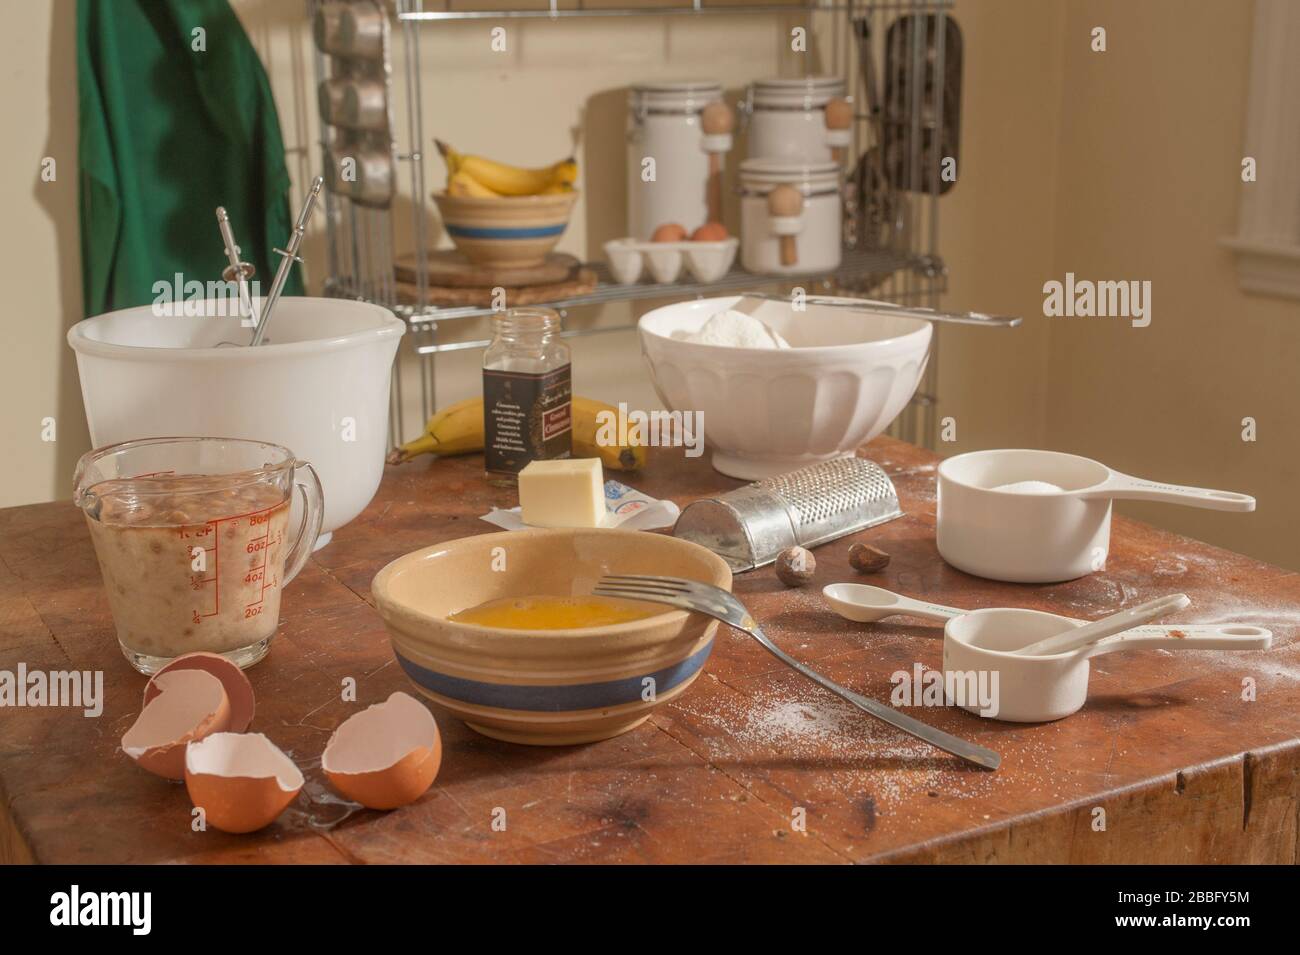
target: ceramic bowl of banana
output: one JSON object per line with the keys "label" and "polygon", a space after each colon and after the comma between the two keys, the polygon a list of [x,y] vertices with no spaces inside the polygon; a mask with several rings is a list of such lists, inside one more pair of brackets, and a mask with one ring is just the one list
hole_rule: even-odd
{"label": "ceramic bowl of banana", "polygon": [[570,157],[540,168],[523,168],[475,155],[461,153],[445,142],[435,141],[448,169],[446,191],[433,194],[445,229],[458,250],[476,264],[517,268],[540,265],[559,240],[568,223],[579,194],[573,187],[577,177],[577,163]]}
{"label": "ceramic bowl of banana", "polygon": [[421,693],[485,736],[528,745],[572,745],[614,737],[643,723],[655,708],[684,694],[699,675],[712,649],[718,622],[702,615],[644,602],[590,596],[600,576],[611,573],[671,575],[730,589],[732,576],[725,561],[701,546],[670,536],[625,530],[551,529],[482,534],[430,546],[395,559],[374,577],[371,594],[388,630],[396,660]]}
{"label": "ceramic bowl of banana", "polygon": [[456,248],[473,262],[482,265],[522,268],[541,265],[558,242],[566,227],[578,196],[576,190],[545,195],[484,197],[435,194],[434,198],[442,218],[443,226]]}

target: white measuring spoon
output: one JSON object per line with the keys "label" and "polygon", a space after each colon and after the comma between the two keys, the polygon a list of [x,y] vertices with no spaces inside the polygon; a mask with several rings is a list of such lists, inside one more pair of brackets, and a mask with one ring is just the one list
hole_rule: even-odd
{"label": "white measuring spoon", "polygon": [[856,622],[873,622],[892,615],[906,615],[938,621],[945,621],[964,614],[968,611],[932,603],[918,601],[875,586],[852,583],[830,584],[823,588],[823,595],[834,610],[846,619]]}
{"label": "white measuring spoon", "polygon": [[1111,636],[1144,624],[1153,619],[1182,609],[1190,605],[1190,599],[1184,594],[1174,594],[1154,599],[1076,628],[1071,628],[1060,633],[1032,643],[1014,652],[1023,656],[1036,656],[1066,653],[1096,642],[1105,637]]}
{"label": "white measuring spoon", "polygon": [[1184,626],[1153,626],[1133,628],[1114,637],[1098,641],[1078,651],[1080,656],[1092,657],[1110,653],[1141,649],[1156,648],[1172,651],[1187,650],[1228,650],[1237,651],[1270,649],[1272,640],[1272,632],[1265,628],[1246,625],[1188,625]]}
{"label": "white measuring spoon", "polygon": [[[1120,651],[1153,648],[1173,650],[1243,650],[1266,649],[1271,645],[1271,631],[1264,628],[1238,624],[1150,625],[1131,628],[1114,639],[1096,643],[1085,654],[1091,656]],[[826,586],[822,593],[834,610],[844,618],[856,622],[874,622],[893,615],[905,615],[942,622],[970,612],[948,606],[915,600],[879,587],[853,583],[840,583]]]}

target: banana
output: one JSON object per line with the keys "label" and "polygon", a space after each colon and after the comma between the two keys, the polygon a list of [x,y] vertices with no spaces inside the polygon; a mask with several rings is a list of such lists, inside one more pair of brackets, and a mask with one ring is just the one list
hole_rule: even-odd
{"label": "banana", "polygon": [[424,434],[419,437],[396,448],[388,456],[387,461],[391,464],[402,463],[422,454],[433,453],[443,456],[449,456],[483,450],[484,441],[483,403],[481,398],[471,398],[456,403],[438,411],[427,422]]}
{"label": "banana", "polygon": [[449,195],[467,197],[479,197],[483,198],[498,197],[500,194],[486,187],[461,169],[451,176],[448,181],[447,191]]}
{"label": "banana", "polygon": [[576,161],[570,157],[543,168],[527,169],[502,163],[480,156],[460,153],[448,144],[434,140],[447,165],[450,188],[452,178],[463,172],[483,186],[500,195],[513,196],[537,195],[551,191],[565,191],[554,187],[571,187],[577,181],[578,169]]}
{"label": "banana", "polygon": [[[428,421],[423,435],[392,450],[387,459],[390,464],[402,463],[422,454],[430,453],[446,456],[482,451],[484,444],[484,426],[483,403],[481,398],[470,398],[439,410]],[[617,416],[616,407],[591,399],[575,396],[572,400],[572,453],[575,458],[600,458],[605,468],[624,471],[637,470],[646,465],[646,448],[637,442],[624,445],[597,443],[597,437],[601,430],[597,416],[602,410]]]}
{"label": "banana", "polygon": [[572,455],[576,458],[599,457],[606,468],[626,471],[639,470],[646,465],[647,453],[645,445],[630,443],[626,445],[596,443],[600,431],[597,415],[603,411],[613,414],[616,422],[618,412],[615,407],[592,399],[574,396],[572,400]]}

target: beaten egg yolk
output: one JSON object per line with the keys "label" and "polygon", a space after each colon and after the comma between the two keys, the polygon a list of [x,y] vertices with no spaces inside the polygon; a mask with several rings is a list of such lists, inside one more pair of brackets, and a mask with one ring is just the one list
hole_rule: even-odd
{"label": "beaten egg yolk", "polygon": [[448,619],[455,622],[503,629],[552,630],[598,627],[629,622],[667,612],[667,608],[641,603],[588,595],[566,597],[540,595],[532,596],[497,598],[452,614]]}

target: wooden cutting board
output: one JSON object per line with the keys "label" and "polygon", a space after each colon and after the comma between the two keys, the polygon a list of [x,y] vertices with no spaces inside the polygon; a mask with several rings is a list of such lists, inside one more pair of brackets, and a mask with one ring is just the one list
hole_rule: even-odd
{"label": "wooden cutting board", "polygon": [[[464,288],[487,289],[500,286],[509,289],[519,289],[524,287],[562,283],[574,278],[580,267],[579,259],[571,255],[552,252],[541,265],[529,267],[502,267],[473,263],[457,250],[438,250],[427,254],[427,285],[443,288]],[[413,285],[417,283],[415,252],[396,257],[394,268],[397,281]]]}
{"label": "wooden cutting board", "polygon": [[493,299],[494,288],[504,288],[506,307],[540,304],[567,299],[589,293],[595,289],[598,279],[593,271],[581,268],[570,278],[560,282],[514,287],[498,284],[493,287],[464,287],[431,285],[426,287],[424,299],[420,301],[417,287],[413,282],[398,280],[396,284],[399,303],[404,304],[421,304],[439,307],[453,307],[468,306],[486,308],[496,304]]}

